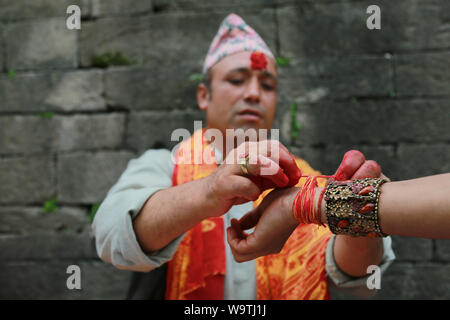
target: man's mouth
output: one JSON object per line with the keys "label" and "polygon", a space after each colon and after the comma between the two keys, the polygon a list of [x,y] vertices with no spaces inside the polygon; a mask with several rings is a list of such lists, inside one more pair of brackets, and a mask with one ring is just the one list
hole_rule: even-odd
{"label": "man's mouth", "polygon": [[236,114],[241,118],[250,121],[258,121],[263,118],[263,117],[262,113],[255,109],[246,108]]}

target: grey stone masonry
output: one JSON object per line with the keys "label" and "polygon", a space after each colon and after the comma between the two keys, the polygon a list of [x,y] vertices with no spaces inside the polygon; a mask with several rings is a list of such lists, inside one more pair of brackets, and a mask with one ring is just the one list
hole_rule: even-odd
{"label": "grey stone masonry", "polygon": [[56,115],[51,118],[40,117],[35,115],[25,116],[6,116],[0,118],[0,143],[2,147],[0,154],[27,154],[57,151],[92,150],[99,149],[112,149],[122,147],[124,143],[126,118],[124,114],[116,113],[106,114],[63,116]]}
{"label": "grey stone masonry", "polygon": [[59,200],[64,203],[83,204],[98,203],[103,200],[107,192],[118,179],[121,174],[125,169],[129,160],[135,157],[133,153],[122,151],[112,152],[114,151],[106,151],[93,153],[80,152],[60,155],[58,159],[57,175],[58,179],[58,190]]}
{"label": "grey stone masonry", "polygon": [[[334,175],[346,151],[358,149],[369,159],[377,161],[386,176],[395,181],[450,172],[450,0],[440,0],[239,0],[0,0],[0,299],[124,299],[129,286],[131,274],[103,262],[97,255],[91,223],[99,204],[127,167],[128,163],[150,148],[174,148],[181,140],[171,139],[176,128],[194,132],[194,120],[206,126],[207,113],[198,108],[197,93],[205,57],[222,20],[230,13],[236,13],[261,35],[277,59],[278,97],[273,129],[280,129],[279,139],[294,154],[305,159],[315,169],[326,175]],[[450,299],[450,240],[392,236],[393,246],[397,259],[382,278],[382,289],[371,299]],[[69,265],[78,265],[82,273],[82,290],[69,290],[66,285]],[[366,26],[368,5],[379,5],[381,12],[381,29],[369,30]],[[68,30],[66,20],[74,14],[66,11],[71,4],[81,9],[80,30]],[[344,293],[332,291],[332,299],[356,299]]]}
{"label": "grey stone masonry", "polygon": [[77,58],[76,54],[77,38],[77,33],[67,29],[65,18],[52,18],[45,20],[34,20],[22,22],[17,22],[8,24],[5,31],[6,65],[7,68],[17,70],[38,69],[73,68],[77,67]]}
{"label": "grey stone masonry", "polygon": [[30,259],[35,260],[56,259],[97,258],[93,238],[90,234],[87,211],[76,208],[62,207],[53,212],[45,212],[42,208],[28,207],[2,207],[0,210],[0,218],[3,223],[1,228],[2,240],[0,243],[0,259],[3,261],[18,261]]}
{"label": "grey stone masonry", "polygon": [[51,156],[37,156],[0,158],[0,175],[2,183],[0,185],[0,204],[26,204],[46,201],[54,196],[56,191],[54,158]]}
{"label": "grey stone masonry", "polygon": [[9,22],[22,20],[41,19],[60,17],[65,16],[68,5],[77,5],[80,7],[82,16],[90,15],[91,11],[91,0],[35,0],[31,1],[27,0],[0,0],[0,21],[4,21]]}
{"label": "grey stone masonry", "polygon": [[65,112],[106,110],[106,105],[103,96],[104,85],[102,79],[103,75],[102,71],[94,69],[86,71],[70,71],[66,72],[56,71],[48,73],[39,72],[37,73],[31,72],[19,73],[14,76],[0,75],[0,95],[3,99],[0,108],[0,114],[3,112],[29,112],[38,113],[44,111],[61,111]]}

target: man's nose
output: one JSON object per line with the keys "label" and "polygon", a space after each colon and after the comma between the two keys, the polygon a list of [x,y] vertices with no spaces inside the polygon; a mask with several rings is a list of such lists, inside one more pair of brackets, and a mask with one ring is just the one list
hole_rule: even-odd
{"label": "man's nose", "polygon": [[249,102],[259,102],[260,98],[260,90],[261,90],[259,82],[257,78],[256,77],[252,77],[246,89],[244,100],[248,101]]}

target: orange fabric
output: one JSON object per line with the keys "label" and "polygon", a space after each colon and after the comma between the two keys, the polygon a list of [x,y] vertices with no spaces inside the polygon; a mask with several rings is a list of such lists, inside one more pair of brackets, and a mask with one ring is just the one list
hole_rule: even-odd
{"label": "orange fabric", "polygon": [[[294,299],[298,300],[307,299],[329,299],[328,285],[325,268],[325,252],[327,244],[331,236],[329,229],[315,225],[299,225],[288,240],[280,253],[261,257],[256,260],[257,286],[257,299]],[[223,299],[224,293],[224,279],[226,268],[224,233],[224,221],[222,217],[206,219],[192,229],[187,232],[172,260],[169,262],[167,280],[166,299]],[[199,130],[188,140],[183,142],[176,154],[177,163],[173,173],[173,185],[177,185],[207,176],[217,168],[213,150],[203,138],[203,130]],[[319,175],[320,173],[312,169],[306,161],[297,158],[296,161],[303,175]],[[266,190],[254,204],[256,207],[271,190]],[[319,187],[324,185],[326,179],[318,179]],[[301,178],[298,184],[299,187],[305,182],[306,178]],[[198,164],[201,158],[203,163],[194,165],[194,158]]]}

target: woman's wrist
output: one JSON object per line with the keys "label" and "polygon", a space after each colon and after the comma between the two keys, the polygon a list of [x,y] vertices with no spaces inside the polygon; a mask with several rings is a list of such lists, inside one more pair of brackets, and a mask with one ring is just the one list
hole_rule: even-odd
{"label": "woman's wrist", "polygon": [[326,225],[327,224],[326,211],[326,203],[324,195],[323,197],[323,192],[324,194],[326,188],[317,187],[315,190],[315,196],[316,210],[320,210],[321,222],[321,223]]}

